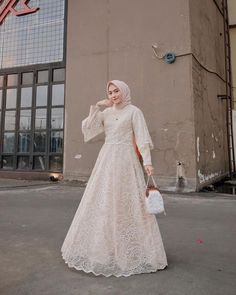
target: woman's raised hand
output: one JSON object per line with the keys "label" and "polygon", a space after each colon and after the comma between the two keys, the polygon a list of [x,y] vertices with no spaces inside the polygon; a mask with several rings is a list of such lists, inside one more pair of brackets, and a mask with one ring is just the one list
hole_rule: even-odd
{"label": "woman's raised hand", "polygon": [[97,106],[101,106],[110,107],[114,104],[113,103],[110,99],[104,99],[102,100],[97,102],[96,105]]}

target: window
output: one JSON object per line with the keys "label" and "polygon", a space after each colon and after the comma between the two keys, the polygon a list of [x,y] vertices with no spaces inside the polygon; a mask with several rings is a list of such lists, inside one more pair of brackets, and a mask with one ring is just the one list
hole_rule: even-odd
{"label": "window", "polygon": [[[60,68],[56,69],[52,68],[45,69],[6,75],[2,79],[2,87],[0,87],[0,122],[4,123],[0,131],[0,141],[4,143],[0,149],[0,169],[8,170],[31,171],[43,171],[62,172],[63,166],[64,119],[64,69]],[[3,81],[8,81],[5,85]]]}
{"label": "window", "polygon": [[[0,68],[10,68],[38,64],[43,64],[63,61],[64,49],[64,33],[65,11],[65,0],[54,0],[46,1],[38,0],[36,1],[31,1],[30,6],[40,8],[36,13],[18,17],[9,15],[0,26]],[[25,72],[22,77],[22,84],[25,85],[32,84],[32,73]],[[8,82],[8,86],[12,86],[18,84],[13,74]],[[22,1],[18,1],[18,4],[14,7],[17,11],[20,7]],[[56,76],[61,80],[61,73],[56,72]]]}

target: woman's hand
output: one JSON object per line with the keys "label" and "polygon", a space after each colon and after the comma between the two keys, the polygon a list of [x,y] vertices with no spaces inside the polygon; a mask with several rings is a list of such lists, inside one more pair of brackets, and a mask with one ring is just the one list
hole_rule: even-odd
{"label": "woman's hand", "polygon": [[150,176],[154,174],[154,167],[151,165],[145,165],[144,168],[148,176]]}
{"label": "woman's hand", "polygon": [[96,105],[97,106],[101,106],[110,107],[114,104],[113,103],[110,99],[104,99],[102,100],[97,102]]}

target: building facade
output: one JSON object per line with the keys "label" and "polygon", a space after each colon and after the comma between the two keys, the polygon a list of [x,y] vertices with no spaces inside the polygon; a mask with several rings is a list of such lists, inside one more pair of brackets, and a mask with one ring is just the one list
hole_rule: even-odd
{"label": "building facade", "polygon": [[[189,191],[199,190],[204,186],[224,177],[229,173],[226,114],[226,102],[217,97],[225,93],[224,23],[222,17],[220,0],[165,0],[132,1],[94,0],[70,0],[65,2],[61,0],[33,0],[28,2],[29,8],[40,8],[33,13],[17,16],[11,11],[0,24],[1,88],[1,137],[2,143],[0,151],[1,175],[16,175],[41,177],[53,173],[62,173],[65,180],[87,180],[91,172],[103,140],[99,138],[93,143],[84,144],[81,129],[81,121],[87,116],[90,106],[106,96],[105,88],[108,80],[117,79],[124,80],[130,85],[133,104],[141,108],[145,116],[155,147],[152,153],[155,175],[159,184],[163,189]],[[16,10],[24,9],[24,1],[17,1]]]}
{"label": "building facade", "polygon": [[[106,81],[112,79],[125,80],[131,86],[133,103],[142,109],[147,120],[155,148],[152,153],[153,163],[156,169],[156,177],[161,187],[171,190],[198,190],[202,187],[224,177],[229,171],[226,124],[226,102],[217,97],[225,92],[224,23],[219,6],[221,1],[206,0],[176,1],[118,1],[72,1],[68,5],[67,52],[71,52],[67,56],[66,121],[64,175],[66,179],[83,178],[88,179],[102,141],[84,145],[79,123],[88,114],[89,106],[105,95]],[[174,52],[177,56],[176,62],[169,64],[159,57],[169,52]],[[79,161],[74,159],[75,154],[81,154]],[[74,124],[78,124],[78,129],[73,131]]]}
{"label": "building facade", "polygon": [[44,177],[50,172],[62,172],[63,166],[64,100],[65,68],[65,0],[59,0],[45,1],[41,0],[25,1],[12,1],[6,0],[1,2],[0,19],[0,107],[1,120],[0,139],[1,143],[0,148],[0,176],[27,177],[29,173],[37,178]]}

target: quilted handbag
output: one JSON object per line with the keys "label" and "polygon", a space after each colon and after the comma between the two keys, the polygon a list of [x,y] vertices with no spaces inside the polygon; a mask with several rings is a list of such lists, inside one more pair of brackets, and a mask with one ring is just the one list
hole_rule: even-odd
{"label": "quilted handbag", "polygon": [[149,214],[157,214],[164,213],[164,215],[166,215],[163,198],[157,186],[153,177],[152,175],[151,177],[154,185],[149,185],[150,176],[148,176],[148,178],[146,188],[146,194],[145,201],[146,209]]}

